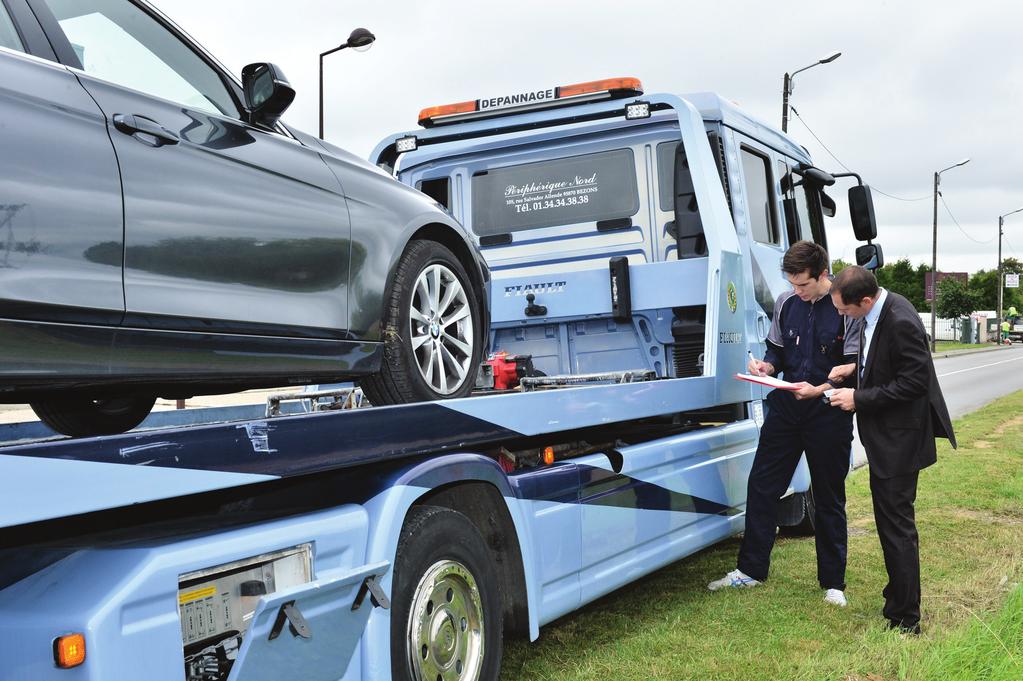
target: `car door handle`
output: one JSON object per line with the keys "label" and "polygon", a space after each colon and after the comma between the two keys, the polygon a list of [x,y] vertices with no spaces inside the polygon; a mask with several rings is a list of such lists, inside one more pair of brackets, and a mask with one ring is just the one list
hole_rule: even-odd
{"label": "car door handle", "polygon": [[122,114],[114,114],[113,119],[114,127],[122,133],[134,136],[138,133],[148,135],[156,140],[155,146],[171,145],[179,143],[179,137],[168,130],[155,121],[140,115]]}

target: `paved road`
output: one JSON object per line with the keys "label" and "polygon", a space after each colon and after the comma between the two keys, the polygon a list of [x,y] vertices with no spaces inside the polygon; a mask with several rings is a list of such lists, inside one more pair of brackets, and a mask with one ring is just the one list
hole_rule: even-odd
{"label": "paved road", "polygon": [[940,358],[935,358],[935,367],[949,411],[953,419],[975,410],[1000,397],[1023,389],[1023,346],[1016,345],[994,351]]}
{"label": "paved road", "polygon": [[[1001,397],[1023,389],[1023,346],[1016,345],[989,351],[934,358],[935,369],[951,416],[954,420]],[[857,435],[853,445],[854,468],[866,463],[865,453]]]}

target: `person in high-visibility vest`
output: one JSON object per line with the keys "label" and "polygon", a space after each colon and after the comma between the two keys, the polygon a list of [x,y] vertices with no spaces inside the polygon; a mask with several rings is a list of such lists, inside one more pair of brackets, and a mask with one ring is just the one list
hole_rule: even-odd
{"label": "person in high-visibility vest", "polygon": [[1009,334],[1011,326],[1010,327],[1010,323],[1007,319],[1002,321],[1001,326],[1001,333],[1002,343],[1009,343]]}

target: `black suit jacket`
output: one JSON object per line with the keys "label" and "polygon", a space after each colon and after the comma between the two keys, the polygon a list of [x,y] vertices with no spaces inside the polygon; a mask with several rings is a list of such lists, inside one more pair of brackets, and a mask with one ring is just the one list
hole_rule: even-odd
{"label": "black suit jacket", "polygon": [[923,325],[915,309],[904,297],[889,291],[872,336],[854,398],[860,438],[864,445],[872,473],[881,478],[888,478],[915,472],[936,462],[935,437],[946,437],[955,448],[956,442],[947,408],[937,380]]}

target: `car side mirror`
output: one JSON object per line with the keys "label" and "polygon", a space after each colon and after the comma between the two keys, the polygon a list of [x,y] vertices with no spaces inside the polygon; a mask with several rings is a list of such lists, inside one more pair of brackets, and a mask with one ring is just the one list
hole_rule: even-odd
{"label": "car side mirror", "polygon": [[255,63],[245,66],[242,72],[242,81],[246,108],[251,124],[266,128],[272,129],[293,101],[296,93],[280,69],[276,65],[269,63]]}
{"label": "car side mirror", "polygon": [[857,247],[855,252],[857,264],[869,270],[875,270],[880,268],[884,265],[882,248],[880,244],[866,244]]}
{"label": "car side mirror", "polygon": [[852,186],[848,191],[848,199],[851,221],[856,239],[863,241],[869,241],[877,237],[877,232],[875,214],[870,189],[867,185]]}

